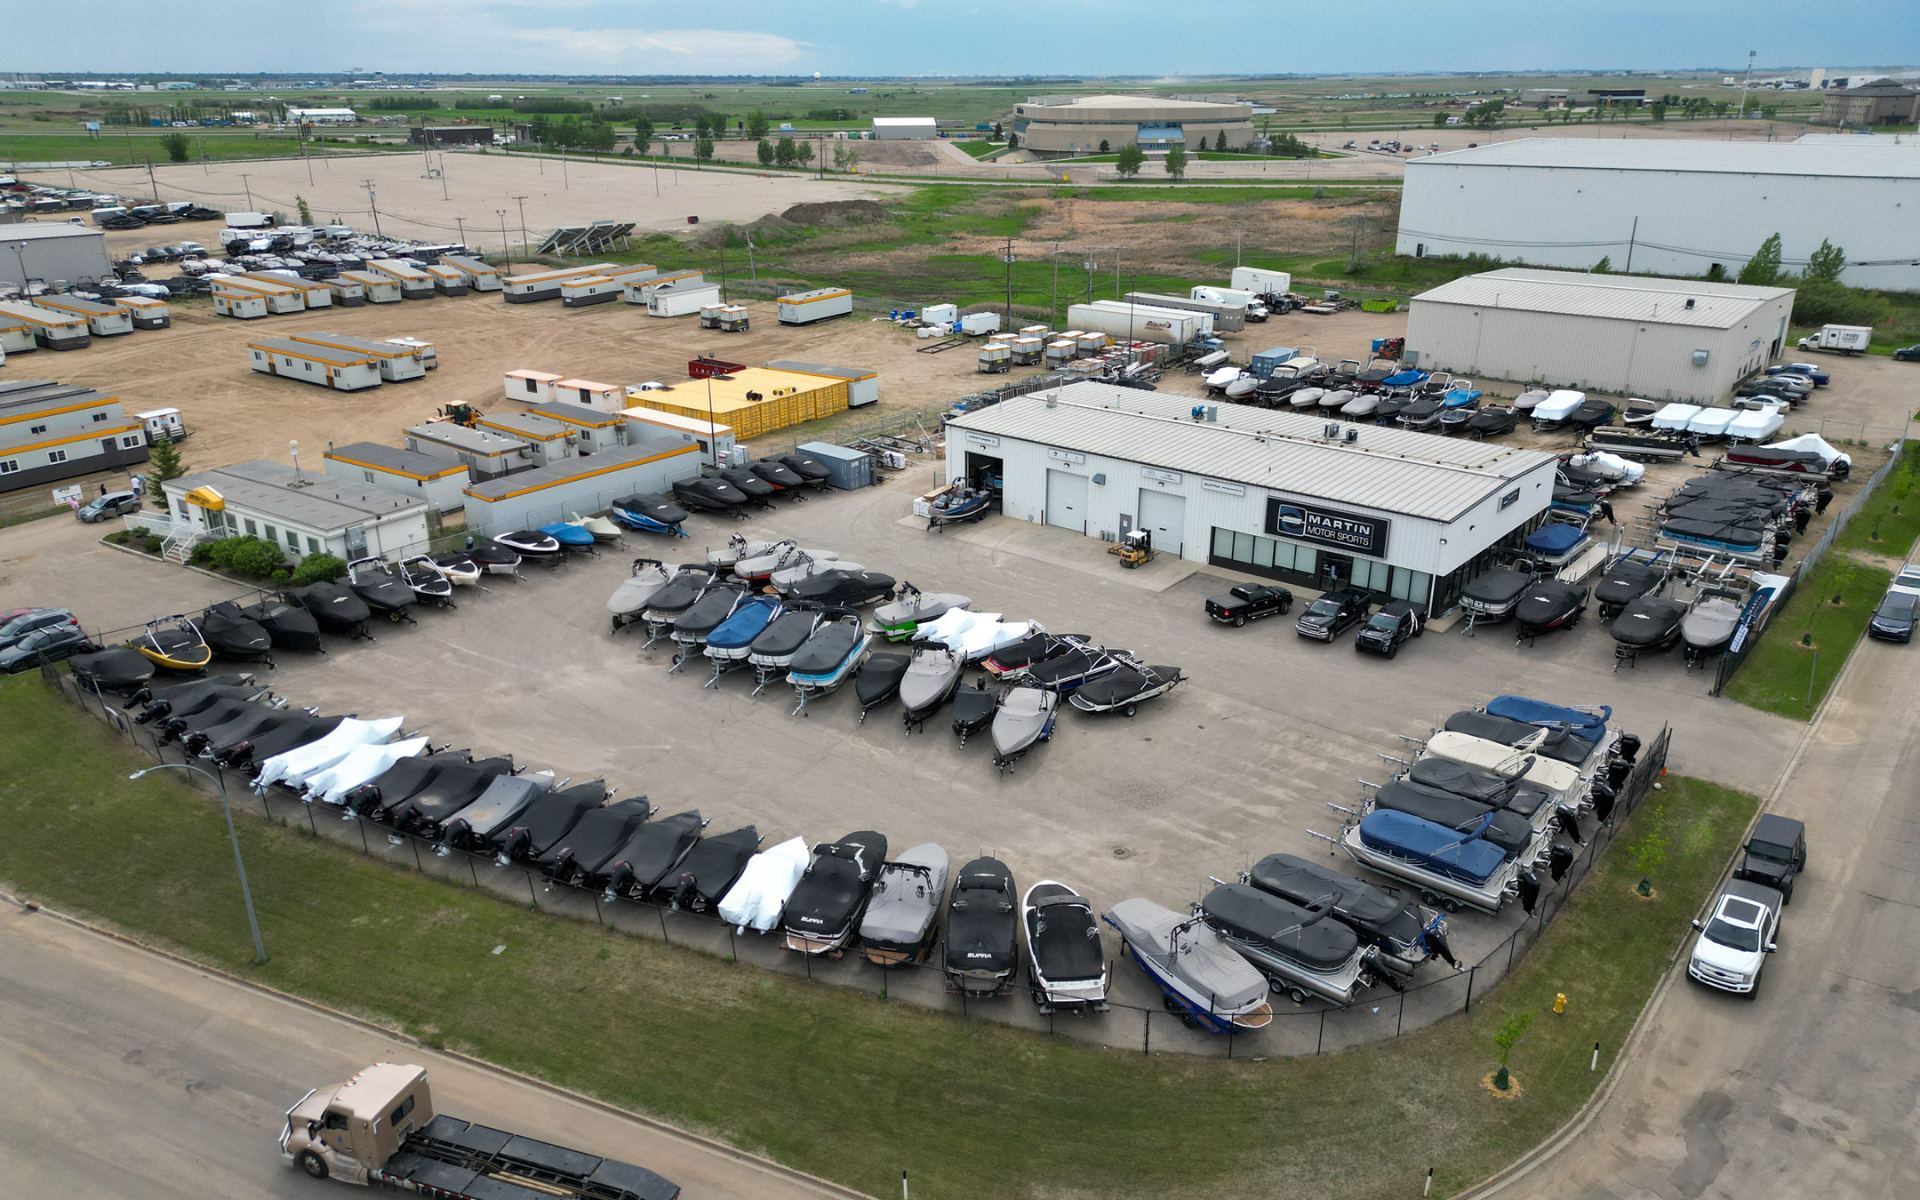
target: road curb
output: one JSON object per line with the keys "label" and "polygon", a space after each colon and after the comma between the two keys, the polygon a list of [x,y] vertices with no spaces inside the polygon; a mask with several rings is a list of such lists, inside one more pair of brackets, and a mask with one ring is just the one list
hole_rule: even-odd
{"label": "road curb", "polygon": [[402,1031],[229,972],[36,902],[0,891],[0,900],[27,912],[48,916],[69,926],[273,998],[459,1062],[636,1123],[750,1167],[805,1184],[825,1194],[849,1200],[875,1200],[864,1193],[630,1109],[626,1109],[581,1092],[453,1050],[433,1047]]}

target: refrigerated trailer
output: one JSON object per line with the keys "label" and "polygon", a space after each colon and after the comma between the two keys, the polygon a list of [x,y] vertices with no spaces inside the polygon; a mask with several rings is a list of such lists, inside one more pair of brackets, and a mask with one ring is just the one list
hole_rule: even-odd
{"label": "refrigerated trailer", "polygon": [[134,326],[131,312],[116,306],[64,295],[36,296],[33,301],[38,306],[62,315],[79,317],[85,320],[91,335],[97,337],[117,336],[132,333]]}
{"label": "refrigerated trailer", "polygon": [[1068,309],[1067,321],[1080,329],[1105,333],[1116,339],[1126,339],[1170,345],[1190,345],[1198,338],[1205,314],[1153,306],[1129,305],[1121,302],[1104,301],[1091,304],[1075,304]]}
{"label": "refrigerated trailer", "polygon": [[777,298],[777,319],[782,324],[801,325],[850,314],[852,310],[852,295],[848,289],[825,288],[784,295]]}
{"label": "refrigerated trailer", "polygon": [[1196,313],[1204,317],[1205,321],[1200,330],[1202,334],[1239,331],[1245,327],[1245,305],[1227,305],[1172,295],[1148,293],[1128,293],[1124,300],[1134,304]]}

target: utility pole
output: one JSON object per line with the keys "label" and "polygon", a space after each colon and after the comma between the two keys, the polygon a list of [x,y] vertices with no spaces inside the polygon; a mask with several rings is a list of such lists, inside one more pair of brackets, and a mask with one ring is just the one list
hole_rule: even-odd
{"label": "utility pole", "polygon": [[1749,60],[1742,86],[1742,92],[1738,115],[1743,119],[1745,106],[1749,89],[1756,51],[1749,50]]}
{"label": "utility pole", "polygon": [[253,203],[250,191],[250,173],[241,173],[240,177],[243,181],[243,187],[246,191],[248,207],[249,212],[253,210]]}
{"label": "utility pole", "polygon": [[368,179],[363,181],[369,197],[370,211],[376,226],[376,237],[384,237],[380,226],[377,209],[375,184],[373,180]]}
{"label": "utility pole", "polygon": [[1235,229],[1236,241],[1236,268],[1241,266],[1243,230]]}
{"label": "utility pole", "polygon": [[1013,239],[1008,237],[1005,244],[1004,261],[1006,265],[1005,275],[1006,289],[1006,321],[1005,328],[1009,330],[1013,329],[1011,312],[1012,298],[1012,266],[1016,260],[1013,250]]}
{"label": "utility pole", "polygon": [[530,257],[528,246],[529,237],[524,212],[524,200],[528,197],[525,195],[509,196],[518,204],[523,235],[523,258]]}
{"label": "utility pole", "polygon": [[1097,264],[1097,260],[1090,257],[1083,264],[1088,274],[1086,302],[1090,304],[1093,299],[1093,277]]}
{"label": "utility pole", "polygon": [[511,249],[507,234],[507,229],[505,220],[506,210],[495,210],[500,219],[503,242],[503,250],[507,263],[511,265]]}
{"label": "utility pole", "polygon": [[1115,253],[1114,275],[1116,292],[1114,300],[1118,301],[1121,297],[1121,257],[1123,247],[1114,247]]}
{"label": "utility pole", "polygon": [[745,235],[746,247],[749,260],[751,281],[757,291],[757,269],[755,265],[750,231]]}
{"label": "utility pole", "polygon": [[464,221],[463,217],[456,216],[455,220],[459,231],[459,237],[462,245],[465,246],[464,229]]}
{"label": "utility pole", "polygon": [[443,202],[450,199],[447,190],[446,178],[444,160],[444,153],[440,157],[439,173],[443,189]]}
{"label": "utility pole", "polygon": [[155,204],[160,203],[160,200],[151,160],[147,162],[147,169],[149,174],[150,184],[153,194]]}
{"label": "utility pole", "polygon": [[1631,274],[1631,265],[1637,237],[1637,227],[1638,219],[1637,214],[1633,219],[1632,229],[1630,233],[1629,249],[1623,274]]}
{"label": "utility pole", "polygon": [[1052,262],[1052,297],[1050,305],[1050,324],[1057,323],[1058,315],[1058,259],[1060,242],[1054,241],[1050,255]]}

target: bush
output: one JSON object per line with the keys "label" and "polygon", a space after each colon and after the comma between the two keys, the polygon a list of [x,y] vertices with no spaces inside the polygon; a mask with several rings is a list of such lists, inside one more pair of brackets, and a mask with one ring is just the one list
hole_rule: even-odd
{"label": "bush", "polygon": [[277,543],[251,535],[238,535],[195,545],[189,560],[193,565],[215,569],[229,570],[252,578],[271,579],[285,568],[285,557]]}
{"label": "bush", "polygon": [[344,577],[348,565],[342,560],[329,554],[319,553],[303,557],[287,578],[287,582],[295,586],[303,586],[318,582],[328,582]]}

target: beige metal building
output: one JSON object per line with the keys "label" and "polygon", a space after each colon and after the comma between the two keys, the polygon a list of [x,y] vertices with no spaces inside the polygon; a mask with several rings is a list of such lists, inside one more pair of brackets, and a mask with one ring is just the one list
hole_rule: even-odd
{"label": "beige metal building", "polygon": [[1829,91],[1822,99],[1821,123],[1858,129],[1871,126],[1913,124],[1920,119],[1920,88],[1889,78],[1881,78],[1857,87]]}
{"label": "beige metal building", "polygon": [[1252,104],[1164,99],[1156,97],[1100,95],[1083,97],[1034,97],[1014,107],[1013,131],[1024,148],[1041,157],[1096,153],[1104,141],[1112,151],[1133,142],[1149,152],[1181,144],[1190,151],[1212,146],[1223,131],[1229,147],[1245,147],[1253,138]]}

